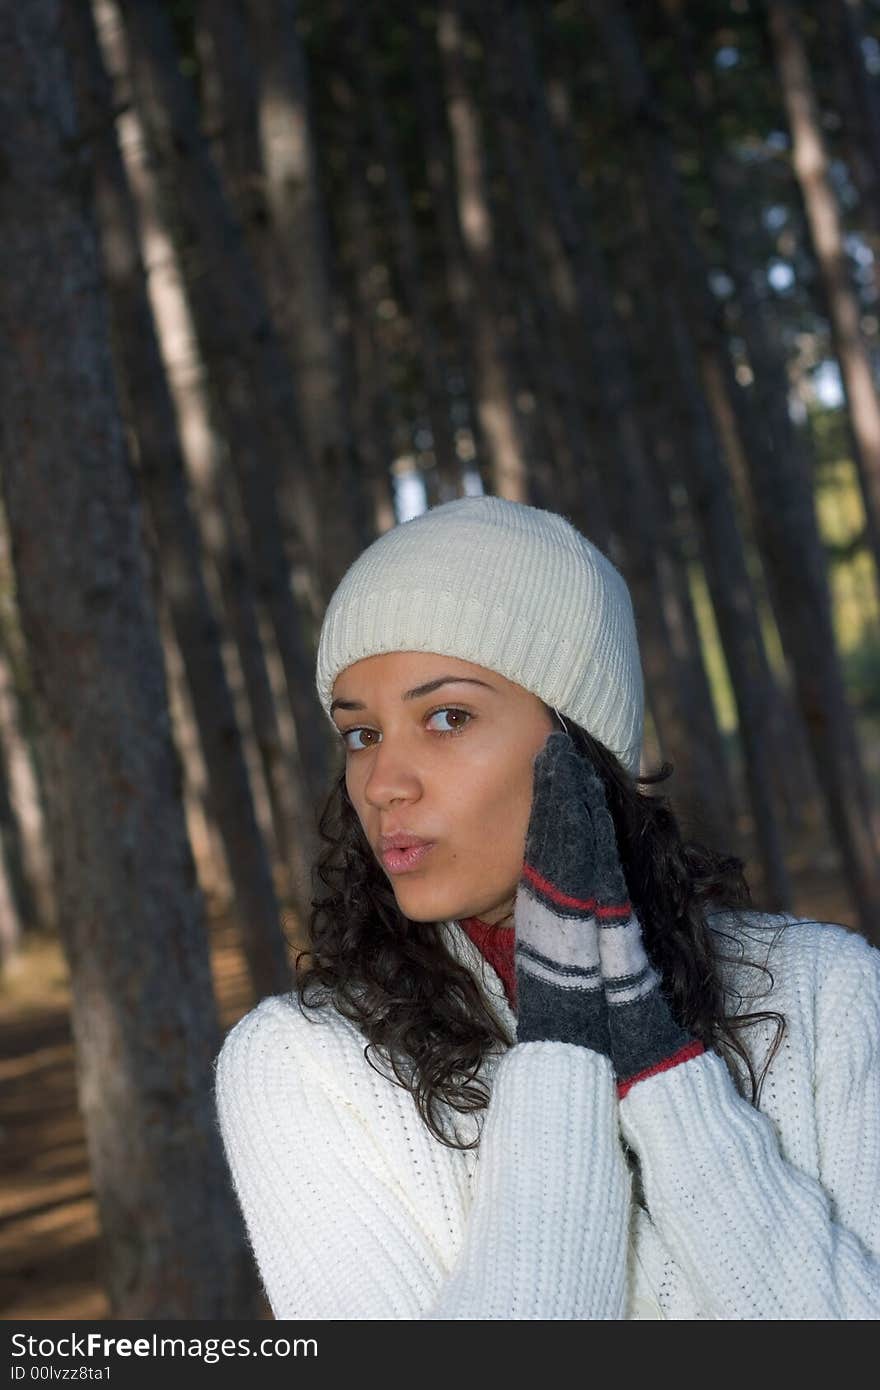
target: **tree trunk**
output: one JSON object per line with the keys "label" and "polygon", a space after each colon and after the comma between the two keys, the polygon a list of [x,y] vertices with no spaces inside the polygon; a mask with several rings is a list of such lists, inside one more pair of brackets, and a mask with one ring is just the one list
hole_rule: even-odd
{"label": "tree trunk", "polygon": [[588,537],[607,554],[612,547],[612,529],[607,507],[599,482],[594,456],[586,444],[591,437],[579,389],[572,370],[560,308],[554,295],[547,292],[547,278],[537,232],[541,219],[540,174],[535,171],[535,155],[526,136],[523,104],[517,99],[520,89],[514,81],[497,21],[491,9],[486,9],[483,33],[490,94],[503,169],[510,192],[509,215],[521,247],[522,264],[516,279],[522,290],[528,290],[529,331],[527,335],[531,373],[537,387],[540,413],[547,417],[552,448],[547,479],[542,485],[549,497],[541,504],[570,515],[577,511],[586,521]]}
{"label": "tree trunk", "polygon": [[[386,201],[390,243],[393,250],[403,302],[412,323],[427,400],[427,411],[433,442],[438,500],[448,500],[461,494],[461,471],[455,444],[443,344],[429,304],[426,279],[410,195],[406,185],[393,128],[386,111],[377,57],[372,50],[372,30],[367,8],[358,0],[345,0],[346,59],[361,121],[367,115],[361,136],[362,157],[378,159],[384,171],[382,188]],[[366,129],[371,134],[369,145],[365,137]]]}
{"label": "tree trunk", "polygon": [[788,409],[788,383],[773,309],[757,291],[755,278],[742,253],[744,227],[742,209],[748,205],[739,181],[717,166],[720,214],[727,247],[728,267],[736,282],[743,330],[754,373],[758,411],[773,439],[763,467],[752,466],[751,475],[758,532],[774,597],[781,639],[789,662],[832,833],[841,852],[848,885],[864,934],[877,939],[880,932],[880,879],[871,798],[837,653],[825,556],[815,513],[811,467],[801,450]]}
{"label": "tree trunk", "polygon": [[880,151],[880,93],[875,75],[868,73],[863,45],[866,34],[864,7],[859,0],[836,0],[827,48],[834,79],[834,94],[842,120],[842,135],[851,174],[859,193],[861,208],[874,256],[874,284],[880,291]]}
{"label": "tree trunk", "polygon": [[[682,690],[682,713],[689,743],[699,752],[699,787],[712,786],[712,826],[716,848],[735,845],[741,817],[728,750],[723,739],[707,670],[691,585],[691,568],[700,562],[701,543],[681,477],[680,454],[689,445],[686,415],[680,408],[681,384],[669,355],[662,296],[658,296],[650,262],[643,251],[651,236],[651,221],[639,185],[630,174],[624,230],[617,248],[624,294],[620,296],[621,325],[627,332],[637,399],[635,404],[646,440],[650,440],[651,471],[655,481],[652,496],[658,536],[664,539],[657,558],[662,571],[662,594],[670,644],[668,656],[677,667]],[[697,807],[692,817],[694,838],[707,838],[705,819]]]}
{"label": "tree trunk", "polygon": [[[769,436],[754,414],[754,401],[735,380],[733,366],[722,332],[709,330],[700,355],[700,377],[694,388],[706,403],[718,443],[730,471],[734,507],[739,506],[743,547],[753,575],[756,611],[763,640],[763,613],[770,617],[778,633],[777,593],[768,570],[767,558],[760,549],[758,506],[754,494],[752,478],[774,468]],[[796,833],[803,828],[805,813],[814,819],[819,815],[818,791],[800,712],[789,696],[787,683],[776,679],[767,656],[768,706],[767,737],[774,751],[773,770],[776,792],[786,826]],[[701,351],[689,326],[685,341],[686,375],[697,368],[696,354]]]}
{"label": "tree trunk", "polygon": [[[325,222],[315,171],[309,120],[301,124],[298,88],[302,87],[302,111],[307,105],[304,64],[290,4],[255,4],[247,17],[241,2],[220,5],[197,0],[194,13],[196,45],[201,65],[203,129],[268,294],[273,323],[286,344],[301,388],[303,420],[328,553],[339,575],[373,534],[360,528],[371,512],[364,504],[343,371],[328,275]],[[297,579],[309,591],[308,569],[303,566]],[[289,169],[284,164],[292,151],[298,155]],[[298,225],[292,236],[287,224],[292,218]]]}
{"label": "tree trunk", "polygon": [[319,499],[323,545],[331,562],[333,586],[374,536],[367,528],[371,516],[365,504],[336,328],[329,237],[318,173],[318,154],[313,136],[306,59],[297,29],[295,0],[247,0],[254,64],[264,201],[268,219],[260,263],[274,318],[288,345],[300,399],[303,426]]}
{"label": "tree trunk", "polygon": [[[767,455],[769,444],[734,373],[719,301],[709,292],[707,267],[702,257],[657,97],[642,61],[636,31],[623,12],[601,0],[592,5],[597,16],[620,103],[628,117],[652,225],[649,243],[664,264],[656,266],[660,286],[672,275],[676,291],[675,315],[684,314],[685,332],[678,338],[684,389],[693,401],[687,412],[696,424],[704,446],[722,451],[736,493],[749,516],[755,515],[750,476],[758,469],[774,467]],[[765,581],[761,556],[753,551],[749,559],[756,569],[754,603],[766,702],[766,728],[761,735],[774,754],[768,761],[776,795],[790,827],[800,829],[805,800],[814,801],[814,780],[802,724],[785,688],[775,681],[764,650],[762,630],[757,620],[764,591],[774,592]],[[690,121],[700,129],[702,118],[691,111]],[[692,59],[689,66],[697,79],[700,73]]]}
{"label": "tree trunk", "polygon": [[[651,462],[641,433],[635,388],[623,335],[611,295],[608,274],[592,230],[594,218],[583,189],[578,190],[578,207],[574,209],[574,181],[564,164],[554,133],[523,7],[505,5],[496,28],[500,44],[509,57],[512,89],[523,96],[522,129],[533,132],[536,146],[535,167],[541,171],[547,203],[552,211],[569,264],[583,348],[582,391],[591,401],[593,419],[601,421],[600,451],[615,463],[606,466],[601,479],[618,552],[611,551],[630,584],[639,625],[645,675],[661,748],[678,770],[673,800],[689,820],[699,820],[709,840],[729,844],[736,830],[728,824],[715,792],[719,785],[705,760],[706,749],[693,737],[688,707],[694,687],[685,664],[671,661],[672,638],[667,628],[667,611],[675,612],[681,596],[681,586],[670,583],[670,567],[659,562],[666,541],[656,525],[662,508],[657,498]],[[677,655],[686,656],[680,642]]]}
{"label": "tree trunk", "polygon": [[860,307],[849,277],[844,244],[844,227],[831,180],[808,62],[797,19],[787,0],[768,0],[767,15],[779,77],[793,142],[793,169],[801,191],[825,293],[832,333],[854,437],[856,463],[866,514],[868,536],[880,584],[880,402],[860,321]]}
{"label": "tree trunk", "polygon": [[457,443],[457,456],[479,474],[483,493],[492,492],[492,470],[489,446],[483,435],[478,404],[480,375],[473,331],[475,292],[458,214],[458,207],[452,171],[453,159],[437,65],[439,55],[433,16],[428,28],[424,13],[413,10],[409,15],[414,96],[436,228],[440,245],[446,292],[456,329],[458,354],[462,364],[463,402],[467,412],[467,427],[472,441],[472,457]]}
{"label": "tree trunk", "polygon": [[776,810],[769,731],[777,698],[759,624],[755,597],[736,516],[728,471],[708,404],[696,344],[712,357],[703,311],[702,270],[665,133],[651,101],[635,34],[626,14],[605,0],[589,0],[588,8],[596,18],[618,102],[632,124],[634,150],[656,242],[650,253],[657,261],[658,289],[670,274],[674,275],[677,303],[671,306],[670,325],[677,360],[682,363],[690,401],[693,446],[682,453],[689,466],[687,488],[703,539],[703,558],[712,600],[736,698],[747,780],[756,824],[757,849],[763,865],[768,906],[775,911],[785,908],[791,896]]}
{"label": "tree trunk", "polygon": [[490,451],[494,494],[521,502],[529,501],[529,480],[509,375],[499,347],[499,313],[492,222],[485,182],[485,167],[480,116],[467,84],[460,17],[460,0],[440,0],[438,7],[438,41],[446,89],[447,109],[455,162],[459,220],[468,257],[474,294],[472,327],[478,380],[477,393],[481,430]]}
{"label": "tree trunk", "polygon": [[377,535],[396,524],[390,465],[395,455],[394,422],[402,417],[402,408],[395,398],[388,355],[380,332],[381,303],[389,294],[388,273],[378,242],[378,226],[366,173],[370,147],[358,97],[350,82],[337,81],[336,94],[347,137],[344,142],[346,156],[339,182],[340,222],[343,228],[342,263],[347,275],[352,352],[353,410],[366,471],[366,486],[371,495]]}
{"label": "tree trunk", "polygon": [[539,292],[530,274],[529,243],[521,225],[522,211],[512,184],[500,129],[506,110],[495,97],[490,77],[485,128],[487,148],[486,185],[494,232],[494,257],[497,273],[500,327],[517,413],[517,428],[528,462],[530,502],[540,508],[554,508],[558,497],[557,478],[565,463],[566,443],[557,410],[557,394],[548,347],[539,327],[544,317]]}
{"label": "tree trunk", "polygon": [[[730,480],[708,410],[690,333],[681,313],[679,296],[658,280],[657,293],[665,299],[669,351],[679,374],[687,425],[692,437],[680,458],[692,512],[700,535],[703,566],[734,695],[745,776],[754,823],[756,852],[764,871],[764,889],[769,910],[785,911],[791,898],[778,817],[779,780],[773,773],[775,742],[772,735],[776,695],[758,617],[756,597],[747,565]],[[669,274],[655,265],[656,275]]]}
{"label": "tree trunk", "polygon": [[[753,371],[756,407],[750,419],[763,421],[764,441],[747,441],[743,453],[757,532],[782,644],[788,661],[832,833],[839,846],[860,924],[868,936],[877,929],[880,889],[870,796],[837,655],[824,553],[814,509],[811,464],[794,429],[788,407],[788,385],[783,349],[773,309],[759,292],[746,247],[754,243],[756,228],[749,223],[747,193],[731,162],[718,157],[703,140],[704,162],[716,203],[728,267],[736,285],[742,330]],[[679,21],[675,29],[678,51],[691,60],[691,120],[700,131],[708,128],[713,114],[708,81],[693,58],[693,42],[686,23]]]}
{"label": "tree trunk", "polygon": [[[305,631],[305,617],[295,601],[277,507],[281,486],[277,462],[285,457],[290,464],[301,536],[312,572],[330,582],[329,560],[320,542],[314,493],[305,471],[304,454],[288,370],[270,324],[266,304],[200,135],[192,96],[180,71],[168,20],[157,0],[94,1],[102,49],[115,83],[117,104],[125,103],[127,75],[130,71],[138,111],[147,133],[160,192],[162,217],[167,219],[179,251],[191,310],[222,416],[248,530],[248,549],[260,599],[269,615],[284,670],[307,794],[316,807],[328,787],[331,736],[313,694],[314,643]],[[312,615],[316,628],[319,608]]]}
{"label": "tree trunk", "polygon": [[207,943],[180,802],[180,773],[171,738],[157,627],[146,586],[135,490],[116,398],[96,232],[82,195],[92,176],[77,120],[57,0],[34,0],[25,6],[4,6],[0,20],[2,180],[0,191],[7,269],[0,285],[0,331],[13,350],[3,354],[3,482],[22,623],[32,671],[49,798],[49,828],[58,887],[60,932],[69,964],[79,1092],[103,1237],[102,1262],[112,1317],[128,1319],[223,1319],[252,1314],[253,1275],[213,1113],[213,1065],[220,1044]]}
{"label": "tree trunk", "polygon": [[222,646],[227,679],[236,700],[236,720],[240,730],[251,729],[270,803],[276,846],[285,866],[298,914],[308,907],[309,865],[315,848],[314,814],[305,794],[301,769],[295,751],[289,753],[279,725],[285,710],[286,690],[276,700],[267,664],[275,639],[270,624],[265,634],[261,632],[259,606],[249,565],[245,561],[247,542],[240,514],[240,501],[214,418],[174,249],[156,216],[155,199],[138,130],[136,113],[130,110],[118,118],[130,187],[136,199],[141,241],[148,264],[147,285],[169,387],[174,402],[180,446],[184,455],[206,564],[206,578],[214,610],[222,615],[231,640]]}
{"label": "tree trunk", "polygon": [[220,6],[208,0],[194,0],[191,6],[194,42],[199,64],[199,88],[202,130],[228,197],[236,209],[246,234],[258,223],[266,222],[254,55],[243,0],[231,0]]}
{"label": "tree trunk", "polygon": [[34,913],[33,900],[24,870],[19,829],[11,799],[6,767],[0,756],[0,980],[7,977],[20,951],[24,924],[34,925]]}
{"label": "tree trunk", "polygon": [[[9,787],[9,797],[20,846],[21,871],[31,915],[23,915],[21,923],[24,932],[33,927],[50,933],[57,929],[57,915],[50,850],[48,843],[44,793],[34,760],[34,751],[25,712],[22,669],[26,660],[16,609],[15,620],[5,615],[0,632],[0,741]],[[6,517],[0,515],[0,573],[3,590],[11,596],[15,590]]]}
{"label": "tree trunk", "polygon": [[183,662],[208,779],[210,807],[220,835],[235,896],[235,912],[243,937],[245,954],[257,998],[287,990],[292,984],[266,846],[259,829],[234,708],[221,655],[220,633],[203,578],[198,534],[188,502],[184,467],[171,400],[148,300],[133,211],[113,127],[109,83],[102,67],[90,13],[84,5],[77,10],[80,105],[87,128],[95,131],[94,149],[97,202],[109,288],[117,360],[126,397],[127,415],[137,441],[138,473],[158,552],[158,575],[170,622]]}
{"label": "tree trunk", "polygon": [[[182,773],[181,793],[189,839],[208,914],[230,912],[234,902],[234,888],[223,842],[209,803],[208,777],[186,679],[184,662],[177,643],[161,586],[154,577],[152,583],[153,600],[158,619],[172,729]],[[148,546],[152,554],[156,552],[155,541],[149,540]]]}
{"label": "tree trunk", "polygon": [[205,575],[214,611],[222,613],[232,638],[236,662],[224,651],[228,683],[236,690],[230,674],[241,675],[246,693],[237,697],[237,724],[253,729],[271,807],[276,842],[287,869],[298,914],[308,908],[310,865],[317,842],[314,812],[295,750],[288,755],[279,724],[286,696],[276,704],[267,666],[267,654],[274,636],[271,626],[265,643],[261,634],[258,602],[251,565],[247,559],[248,539],[233,462],[221,438],[190,311],[178,256],[164,220],[153,169],[138,111],[130,104],[117,115],[117,136],[137,217],[140,248],[145,263],[149,300],[176,417],[177,434],[193,492],[202,550],[207,562]]}

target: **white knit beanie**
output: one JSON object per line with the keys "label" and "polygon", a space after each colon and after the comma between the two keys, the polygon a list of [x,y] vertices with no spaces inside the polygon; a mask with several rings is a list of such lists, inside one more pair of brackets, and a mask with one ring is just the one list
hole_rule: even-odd
{"label": "white knit beanie", "polygon": [[461,498],[438,506],[385,532],[354,561],[336,588],[324,615],[317,656],[316,687],[328,718],[335,678],[344,668],[365,657],[395,651],[426,651],[469,661],[501,674],[579,724],[614,754],[633,776],[639,772],[643,727],[643,680],[632,605],[627,585],[613,564],[562,515],[492,496]]}

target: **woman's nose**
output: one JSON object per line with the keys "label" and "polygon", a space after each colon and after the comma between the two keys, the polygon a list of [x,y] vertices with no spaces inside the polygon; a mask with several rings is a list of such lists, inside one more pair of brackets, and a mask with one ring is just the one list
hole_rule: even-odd
{"label": "woman's nose", "polygon": [[378,808],[391,805],[395,801],[417,799],[421,789],[421,780],[412,760],[403,748],[394,745],[392,741],[383,741],[376,749],[373,756],[369,775],[364,786],[364,794],[369,803]]}

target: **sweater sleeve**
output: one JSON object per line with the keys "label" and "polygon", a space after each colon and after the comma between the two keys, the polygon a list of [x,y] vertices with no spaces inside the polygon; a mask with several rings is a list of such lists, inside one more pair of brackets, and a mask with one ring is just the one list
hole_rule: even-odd
{"label": "sweater sleeve", "polygon": [[[265,1291],[277,1319],[615,1319],[625,1317],[630,1176],[619,1140],[614,1079],[608,1059],[574,1045],[544,1041],[515,1045],[499,1061],[482,1133],[466,1227],[457,1258],[443,1257],[433,1216],[415,1198],[401,1166],[415,1162],[405,1128],[388,1148],[388,1101],[366,1083],[347,1097],[309,1056],[309,1047],[290,1018],[297,1005],[268,999],[231,1030],[217,1059],[215,1094],[218,1118],[232,1179]],[[412,1123],[423,1125],[413,1102]]]}
{"label": "sweater sleeve", "polygon": [[772,1320],[874,1319],[880,1316],[880,953],[859,936],[836,929],[825,959],[834,956],[816,1002],[815,1098],[820,1172],[818,1181],[784,1159],[771,1121],[740,1096],[720,1055],[708,1052],[634,1086],[620,1104],[621,1131],[640,1156],[645,1197],[654,1223],[711,1317]]}

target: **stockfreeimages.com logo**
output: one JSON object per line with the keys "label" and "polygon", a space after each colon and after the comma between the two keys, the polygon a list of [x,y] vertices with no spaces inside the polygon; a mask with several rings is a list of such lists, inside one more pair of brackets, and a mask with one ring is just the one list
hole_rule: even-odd
{"label": "stockfreeimages.com logo", "polygon": [[[73,1333],[56,1338],[41,1337],[20,1333],[12,1335],[12,1357],[17,1358],[75,1358],[105,1360],[111,1357],[173,1357],[197,1359],[212,1364],[226,1357],[262,1357],[318,1356],[317,1339],[262,1338],[253,1345],[250,1338],[200,1338],[162,1337],[155,1333],[137,1338],[109,1337],[101,1333],[91,1332],[87,1334]],[[13,1365],[11,1379],[23,1379],[28,1373],[26,1365]]]}

